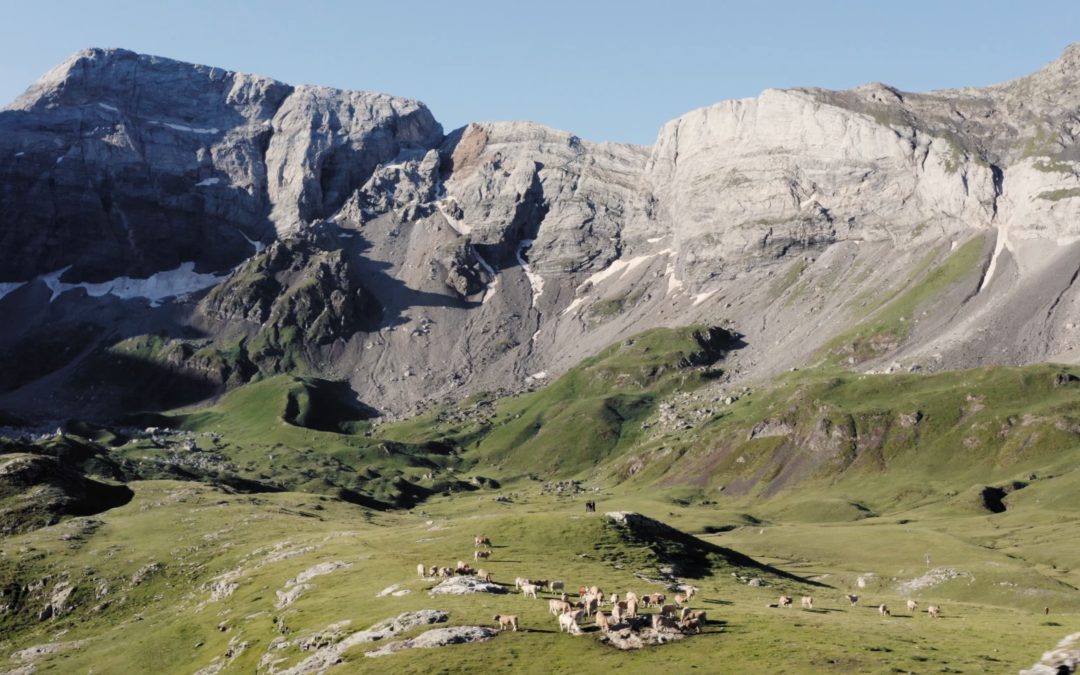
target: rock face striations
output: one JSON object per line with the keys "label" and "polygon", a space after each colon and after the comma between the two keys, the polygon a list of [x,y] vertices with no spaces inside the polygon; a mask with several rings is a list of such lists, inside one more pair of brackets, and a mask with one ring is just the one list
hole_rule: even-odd
{"label": "rock face striations", "polygon": [[[528,122],[481,123],[446,133],[422,103],[385,95],[302,86],[120,50],[84,50],[56,68],[0,113],[0,309],[15,320],[0,328],[0,363],[19,365],[0,381],[0,407],[31,415],[49,412],[109,416],[125,406],[101,365],[141,336],[154,335],[153,348],[139,348],[139,368],[155,368],[154,378],[187,378],[190,392],[213,394],[262,372],[302,371],[348,381],[366,403],[385,413],[407,413],[426,401],[473,391],[533,386],[613,341],[649,327],[697,322],[732,325],[747,337],[734,369],[738,377],[761,376],[826,357],[863,369],[940,368],[1073,357],[1080,345],[1070,328],[1080,322],[1076,254],[1080,247],[1080,48],[1072,46],[1060,59],[1028,77],[991,87],[915,94],[874,83],[849,91],[777,90],[696,110],[663,126],[653,147],[591,142]],[[37,354],[35,344],[69,334],[64,350]]]}

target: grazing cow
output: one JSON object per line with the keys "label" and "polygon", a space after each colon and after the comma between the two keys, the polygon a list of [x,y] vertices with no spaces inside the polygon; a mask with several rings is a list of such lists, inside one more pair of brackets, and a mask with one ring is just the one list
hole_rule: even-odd
{"label": "grazing cow", "polygon": [[880,604],[878,610],[880,615],[885,616],[891,616],[891,612],[886,604]]}
{"label": "grazing cow", "polygon": [[423,563],[419,563],[416,568],[418,573],[418,576],[421,578],[425,577],[425,573],[426,569],[424,564]]}
{"label": "grazing cow", "polygon": [[778,607],[791,607],[793,604],[793,598],[790,596],[783,595],[779,596]]}
{"label": "grazing cow", "polygon": [[699,589],[694,586],[687,586],[685,589],[686,601],[692,601]]}
{"label": "grazing cow", "polygon": [[941,610],[939,606],[935,605],[931,605],[927,607],[927,612],[930,618],[939,618]]}
{"label": "grazing cow", "polygon": [[588,592],[588,587],[584,585],[580,585],[578,589],[578,594],[579,598],[585,596]]}
{"label": "grazing cow", "polygon": [[585,502],[585,507],[586,513],[594,513],[596,509],[595,502],[590,500]]}
{"label": "grazing cow", "polygon": [[645,607],[656,606],[662,606],[667,597],[661,593],[654,593],[652,594],[647,594],[643,596],[644,605]]}
{"label": "grazing cow", "polygon": [[492,553],[490,550],[476,550],[474,553],[474,561],[481,559],[489,559]]}
{"label": "grazing cow", "polygon": [[494,616],[494,620],[498,623],[499,630],[502,631],[509,627],[516,633],[518,629],[518,617],[515,615],[504,615],[498,614]]}
{"label": "grazing cow", "polygon": [[491,546],[491,542],[489,538],[482,534],[474,536],[474,547],[478,548],[486,546],[489,547]]}
{"label": "grazing cow", "polygon": [[526,583],[521,585],[521,592],[523,596],[532,598],[537,600],[537,593],[538,587],[535,585],[530,583]]}
{"label": "grazing cow", "polygon": [[561,581],[551,581],[548,585],[549,592],[553,593],[557,592],[562,592],[565,588],[565,582]]}
{"label": "grazing cow", "polygon": [[568,612],[572,610],[572,606],[567,602],[555,599],[551,599],[549,602],[549,613],[556,616],[562,613]]}
{"label": "grazing cow", "polygon": [[858,602],[860,596],[856,595],[849,594],[845,596],[849,602],[851,606],[855,606]]}
{"label": "grazing cow", "polygon": [[672,604],[666,604],[661,607],[660,615],[665,616],[670,616],[672,617],[676,616],[678,608]]}
{"label": "grazing cow", "polygon": [[440,567],[438,571],[439,576],[448,578],[454,576],[454,570],[448,567]]}
{"label": "grazing cow", "polygon": [[429,567],[427,576],[432,577],[436,577],[439,573],[439,567],[434,565]]}
{"label": "grazing cow", "polygon": [[578,620],[582,617],[580,611],[575,611],[559,615],[558,619],[560,628],[560,632],[566,632],[572,635],[578,635],[582,632],[578,624]]}
{"label": "grazing cow", "polygon": [[491,574],[487,570],[481,569],[476,572],[478,580],[488,583],[492,582]]}
{"label": "grazing cow", "polygon": [[594,620],[596,625],[602,632],[606,634],[610,630],[610,626],[609,622],[607,618],[602,611],[598,611],[595,616]]}
{"label": "grazing cow", "polygon": [[807,609],[813,609],[813,598],[810,596],[801,596],[801,604],[802,608]]}
{"label": "grazing cow", "polygon": [[917,602],[909,599],[906,603],[906,607],[909,612],[915,612],[918,606]]}
{"label": "grazing cow", "polygon": [[596,596],[586,595],[583,601],[583,606],[586,616],[590,616],[596,612],[599,606],[599,601]]}
{"label": "grazing cow", "polygon": [[676,606],[681,607],[686,603],[688,599],[685,595],[681,594],[676,594],[673,599]]}
{"label": "grazing cow", "polygon": [[626,616],[633,618],[637,616],[638,612],[638,601],[636,595],[631,597],[625,602],[626,608]]}
{"label": "grazing cow", "polygon": [[619,603],[615,603],[612,608],[611,615],[611,620],[616,624],[621,623],[623,618],[622,612],[622,608],[620,607]]}

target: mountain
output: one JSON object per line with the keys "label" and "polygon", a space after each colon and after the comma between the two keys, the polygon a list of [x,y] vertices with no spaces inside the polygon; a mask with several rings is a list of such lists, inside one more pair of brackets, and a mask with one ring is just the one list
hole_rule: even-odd
{"label": "mountain", "polygon": [[614,341],[655,326],[721,324],[741,333],[746,344],[729,365],[730,378],[751,381],[826,358],[862,370],[928,369],[1075,359],[1077,218],[1080,200],[1078,128],[1080,47],[1072,46],[1060,59],[1028,77],[988,88],[908,93],[877,83],[842,92],[813,89],[775,90],[691,112],[663,126],[653,147],[592,142],[526,122],[477,123],[446,133],[423,104],[393,96],[302,86],[120,50],[86,49],[55,68],[0,113],[0,247],[11,253],[0,260],[0,310],[13,319],[0,328],[0,407],[24,416],[109,418],[137,407],[153,410],[191,403],[268,374],[291,373],[348,381],[365,405],[389,417],[413,413],[434,402],[489,390],[518,391],[537,386]]}
{"label": "mountain", "polygon": [[[598,144],[527,122],[477,123],[446,132],[422,104],[392,96],[300,86],[118,50],[84,50],[56,68],[0,114],[0,330],[0,650],[12,672],[310,673],[363,671],[368,657],[385,657],[392,672],[594,672],[599,670],[701,672],[1012,672],[1040,660],[1049,669],[1076,664],[1075,636],[1060,638],[1080,610],[1080,547],[1076,546],[1080,389],[1077,353],[1079,46],[1034,75],[994,87],[916,94],[874,83],[851,91],[785,90],[696,110],[663,126],[653,147]],[[507,592],[521,575],[621,593],[660,593],[708,613],[703,625],[651,630],[658,606],[605,632],[588,622],[581,636],[562,633],[544,600]],[[484,566],[493,583],[429,574],[458,560]],[[492,613],[514,613],[523,630],[494,632]],[[798,610],[777,597],[806,597]]]}

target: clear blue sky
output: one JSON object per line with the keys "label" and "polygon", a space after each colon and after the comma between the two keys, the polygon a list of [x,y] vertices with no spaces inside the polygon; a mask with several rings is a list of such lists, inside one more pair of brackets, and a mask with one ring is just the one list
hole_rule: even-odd
{"label": "clear blue sky", "polygon": [[270,76],[293,84],[308,83],[387,92],[423,100],[448,131],[469,121],[529,119],[574,132],[588,139],[652,143],[660,124],[689,110],[725,99],[752,96],[769,87],[814,86],[845,88],[880,80],[907,90],[990,84],[1026,74],[1058,56],[1067,44],[1080,40],[1080,1],[1021,2],[1013,0],[879,2],[874,0],[739,2],[541,0],[537,2],[474,2],[269,0],[245,3],[227,0],[55,1],[0,0],[0,100],[4,105],[47,70],[83,46],[111,46]]}

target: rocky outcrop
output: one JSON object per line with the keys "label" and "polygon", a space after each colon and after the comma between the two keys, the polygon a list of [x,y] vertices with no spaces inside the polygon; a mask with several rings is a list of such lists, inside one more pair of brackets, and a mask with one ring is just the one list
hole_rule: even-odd
{"label": "rocky outcrop", "polygon": [[414,638],[391,642],[376,650],[369,651],[364,653],[364,657],[380,657],[411,649],[424,649],[442,647],[449,645],[480,642],[489,640],[498,635],[498,631],[492,628],[477,626],[456,626],[451,627],[432,629]]}
{"label": "rocky outcrop", "polygon": [[119,50],[90,49],[79,52],[45,76],[0,114],[0,174],[5,178],[0,207],[7,216],[0,245],[25,254],[0,263],[0,280],[22,280],[70,266],[64,279],[98,281],[125,275],[143,277],[193,260],[199,269],[225,270],[251,254],[250,239],[266,240],[332,214],[379,167],[406,149],[434,149],[443,139],[441,128],[422,104],[386,95],[311,87],[294,87],[269,79]]}
{"label": "rocky outcrop", "polygon": [[0,534],[13,534],[28,531],[57,523],[62,516],[69,515],[83,516],[96,514],[129,502],[134,494],[128,486],[111,485],[88,478],[75,468],[55,458],[41,455],[16,453],[12,454],[0,454]]}
{"label": "rocky outcrop", "polygon": [[1062,639],[1054,649],[1044,653],[1040,661],[1029,669],[1021,671],[1021,675],[1070,675],[1080,669],[1080,633],[1074,633]]}
{"label": "rocky outcrop", "polygon": [[280,662],[275,656],[275,651],[289,646],[289,641],[279,638],[270,645],[271,649],[263,659],[261,665],[269,674],[290,675],[300,675],[325,672],[329,668],[342,662],[344,653],[355,646],[385,639],[420,626],[446,622],[449,616],[445,611],[430,609],[401,613],[396,617],[379,622],[367,629],[346,635],[347,622],[331,625],[316,634],[303,637],[295,642],[304,651],[315,650],[312,654],[290,668],[276,668]]}
{"label": "rocky outcrop", "polygon": [[508,592],[504,587],[494,583],[481,581],[475,577],[465,576],[460,576],[447,579],[435,586],[430,591],[432,595],[462,595],[478,593],[487,593],[504,594]]}
{"label": "rocky outcrop", "polygon": [[335,238],[316,230],[300,236],[278,241],[248,261],[226,281],[213,289],[199,305],[199,312],[209,325],[216,325],[250,337],[246,352],[253,363],[270,372],[288,371],[304,364],[303,355],[306,351],[351,338],[356,332],[377,327],[381,309],[374,297],[361,285],[358,272],[351,256]]}

